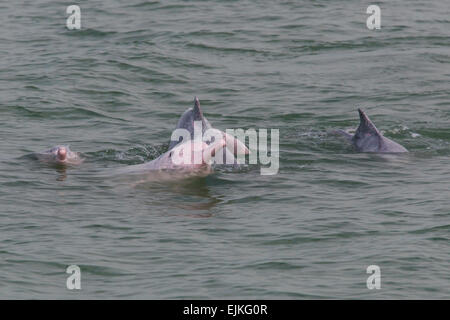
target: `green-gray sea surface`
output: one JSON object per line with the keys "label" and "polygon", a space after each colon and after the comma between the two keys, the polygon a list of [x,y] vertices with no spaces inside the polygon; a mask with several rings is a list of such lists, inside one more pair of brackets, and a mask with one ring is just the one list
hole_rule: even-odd
{"label": "green-gray sea surface", "polygon": [[[382,18],[380,31],[366,28],[368,1],[154,1],[132,0],[90,1],[20,0],[0,2],[0,298],[28,299],[149,298],[326,299],[449,298],[450,290],[450,127],[450,7],[448,1],[378,1]],[[180,114],[193,105],[194,95],[199,97],[208,120],[219,128],[280,129],[280,169],[277,175],[262,176],[258,164],[238,170],[219,169],[209,177],[169,183],[139,183],[105,174],[120,168],[149,161],[165,151]],[[342,140],[328,134],[330,130],[355,128],[359,123],[357,108],[362,107],[385,135],[405,146],[411,153],[400,155],[358,154]],[[86,160],[82,165],[65,169],[45,165],[25,156],[59,144],[69,144],[72,150],[82,152]],[[81,6],[81,31],[66,29],[66,7],[71,3]],[[81,291],[66,289],[66,268],[73,263],[81,268]],[[381,267],[381,290],[368,290],[366,283],[368,265]]]}

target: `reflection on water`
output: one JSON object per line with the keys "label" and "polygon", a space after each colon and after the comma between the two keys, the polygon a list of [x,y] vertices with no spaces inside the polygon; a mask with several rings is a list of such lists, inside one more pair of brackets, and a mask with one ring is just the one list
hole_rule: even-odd
{"label": "reflection on water", "polygon": [[148,181],[134,185],[134,189],[149,195],[152,202],[164,202],[168,195],[170,195],[165,205],[169,207],[193,211],[202,211],[193,215],[197,217],[207,217],[211,216],[210,211],[222,201],[216,196],[211,194],[211,191],[206,177],[192,177],[190,178],[167,181]]}
{"label": "reflection on water", "polygon": [[56,167],[56,171],[58,174],[57,181],[65,181],[67,178],[67,174],[66,167],[64,165],[60,165]]}

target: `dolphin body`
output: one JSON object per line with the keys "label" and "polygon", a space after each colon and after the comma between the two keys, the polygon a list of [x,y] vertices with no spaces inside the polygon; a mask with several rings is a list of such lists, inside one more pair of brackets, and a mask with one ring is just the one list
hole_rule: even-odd
{"label": "dolphin body", "polygon": [[194,176],[206,176],[212,172],[211,162],[216,153],[226,146],[225,139],[221,138],[209,145],[204,142],[187,141],[179,144],[161,155],[152,161],[142,164],[129,166],[119,171],[119,173],[136,174],[142,175],[142,173],[156,174],[160,173],[162,178],[174,178]]}
{"label": "dolphin body", "polygon": [[[221,131],[213,128],[206,118],[203,116],[198,98],[195,98],[194,107],[185,111],[179,120],[176,129],[186,129],[192,137],[187,141],[183,141],[182,137],[177,141],[171,141],[168,150],[157,158],[149,162],[142,164],[129,166],[120,170],[119,173],[136,174],[150,173],[153,177],[159,175],[161,179],[169,178],[176,178],[194,176],[203,176],[212,173],[212,166],[217,156],[229,157],[235,161],[234,154],[242,153],[247,154],[249,151],[240,141]],[[210,128],[214,133],[209,140],[204,141],[199,139],[194,139],[194,121],[202,121],[202,135]],[[233,147],[234,153],[231,153],[228,149],[229,145]]]}
{"label": "dolphin body", "polygon": [[354,135],[352,135],[343,130],[339,130],[336,132],[345,136],[349,142],[351,142],[357,151],[362,152],[387,153],[403,153],[409,151],[401,145],[383,136],[374,124],[362,110],[358,109],[359,114],[360,118],[360,124],[356,131]]}
{"label": "dolphin body", "polygon": [[[214,130],[218,131],[224,135],[227,149],[219,150],[218,154],[215,156],[214,161],[217,164],[221,164],[238,166],[239,162],[235,157],[240,154],[245,155],[251,153],[248,149],[242,142],[226,133],[223,132],[215,128]],[[210,123],[204,115],[201,109],[199,100],[196,96],[194,99],[194,107],[186,110],[180,118],[175,129],[185,129],[189,131],[192,141],[194,138],[194,122],[201,121],[202,127],[202,135],[208,130],[213,129],[212,125]],[[170,141],[169,150],[181,143],[183,137],[180,137],[178,141]],[[207,145],[213,142],[214,138],[206,141]]]}

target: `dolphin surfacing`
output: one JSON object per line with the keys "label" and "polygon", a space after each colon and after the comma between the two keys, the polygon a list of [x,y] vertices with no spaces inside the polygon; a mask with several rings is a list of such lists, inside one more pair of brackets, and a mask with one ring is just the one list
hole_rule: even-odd
{"label": "dolphin surfacing", "polygon": [[202,141],[187,141],[178,144],[152,161],[142,164],[129,166],[118,171],[118,173],[135,174],[141,175],[146,173],[154,176],[161,180],[170,179],[186,178],[194,176],[207,176],[213,172],[211,165],[213,157],[226,146],[226,140],[222,138],[208,145]]}
{"label": "dolphin surfacing", "polygon": [[[204,135],[207,130],[213,129],[219,132],[224,136],[226,143],[226,147],[218,152],[213,161],[219,164],[225,164],[240,165],[235,157],[239,155],[246,155],[250,153],[249,149],[238,139],[213,127],[204,115],[201,108],[199,99],[195,96],[194,101],[194,107],[187,109],[180,118],[175,129],[186,129],[190,134],[192,141],[194,138],[194,122],[201,122],[202,128],[202,135]],[[173,148],[177,145],[182,142],[181,136],[178,141],[170,141],[169,150]],[[205,142],[208,144],[213,143],[215,139],[211,139]]]}
{"label": "dolphin surfacing", "polygon": [[404,153],[409,151],[406,148],[388,138],[384,137],[374,124],[365,113],[362,109],[358,109],[360,119],[360,123],[354,135],[352,135],[342,130],[338,130],[334,132],[344,136],[354,147],[358,152],[388,153]]}
{"label": "dolphin surfacing", "polygon": [[[186,136],[187,141],[183,141],[183,137],[170,142],[168,150],[152,161],[142,164],[129,166],[118,170],[118,173],[133,174],[141,175],[148,174],[159,180],[185,178],[193,176],[205,176],[213,172],[212,165],[220,160],[227,158],[228,161],[232,160],[231,165],[236,163],[235,155],[240,154],[248,154],[249,151],[244,144],[234,137],[217,129],[213,128],[202,112],[198,98],[194,98],[194,107],[185,111],[180,118],[175,129],[185,129],[189,136]],[[195,122],[201,122],[202,127],[201,138],[195,136]],[[202,137],[206,133],[209,137]],[[230,162],[218,162],[228,164]]]}
{"label": "dolphin surfacing", "polygon": [[41,152],[33,154],[35,158],[42,162],[49,164],[62,165],[76,165],[81,164],[84,160],[84,158],[81,158],[79,152],[74,152],[70,150],[69,146],[65,145],[59,145],[47,150]]}

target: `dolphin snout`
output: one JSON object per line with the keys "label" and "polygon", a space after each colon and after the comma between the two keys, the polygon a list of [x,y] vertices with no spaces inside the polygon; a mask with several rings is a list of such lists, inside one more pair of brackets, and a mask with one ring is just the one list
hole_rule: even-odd
{"label": "dolphin snout", "polygon": [[61,147],[58,149],[57,156],[60,161],[62,161],[66,160],[67,156],[67,151],[65,147]]}

